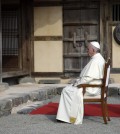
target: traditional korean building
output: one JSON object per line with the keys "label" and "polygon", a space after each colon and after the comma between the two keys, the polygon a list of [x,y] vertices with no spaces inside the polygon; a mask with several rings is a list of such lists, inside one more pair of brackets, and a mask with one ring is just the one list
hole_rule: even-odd
{"label": "traditional korean building", "polygon": [[30,76],[34,77],[38,81],[42,79],[48,79],[57,78],[61,79],[66,78],[77,77],[82,69],[86,64],[88,62],[89,58],[86,51],[86,46],[88,41],[96,41],[100,42],[101,48],[101,52],[106,60],[109,56],[111,59],[111,77],[118,83],[120,79],[120,17],[120,0],[55,0],[0,0],[0,78],[1,82],[4,81],[12,84],[16,84],[21,77]]}

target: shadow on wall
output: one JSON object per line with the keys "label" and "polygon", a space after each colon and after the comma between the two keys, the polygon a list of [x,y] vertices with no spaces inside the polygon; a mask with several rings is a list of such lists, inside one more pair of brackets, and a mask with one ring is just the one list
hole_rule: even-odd
{"label": "shadow on wall", "polygon": [[[43,29],[43,27],[46,27],[46,31],[44,32],[48,32],[47,30],[53,25],[54,25],[60,22],[62,17],[62,13],[61,10],[58,10],[62,8],[58,7],[35,7],[34,10],[34,32],[36,32],[40,29]],[[50,27],[48,26],[51,25]]]}

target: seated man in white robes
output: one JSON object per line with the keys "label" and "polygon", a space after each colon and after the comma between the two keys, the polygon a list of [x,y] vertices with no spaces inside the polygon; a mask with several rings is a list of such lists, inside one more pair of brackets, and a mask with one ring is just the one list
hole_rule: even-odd
{"label": "seated man in white robes", "polygon": [[[84,112],[83,109],[83,92],[82,94],[83,89],[76,86],[79,84],[83,84],[87,83],[92,84],[101,84],[101,80],[99,79],[103,78],[103,74],[104,70],[105,61],[101,54],[99,53],[100,51],[100,46],[98,42],[94,41],[88,44],[87,49],[88,54],[91,58],[89,62],[83,69],[79,77],[74,84],[71,84],[65,87],[62,91],[60,100],[58,110],[56,119],[60,121],[66,122],[69,123],[78,124],[82,124]],[[86,90],[86,94],[89,95],[98,95],[101,93],[100,88],[87,88]]]}

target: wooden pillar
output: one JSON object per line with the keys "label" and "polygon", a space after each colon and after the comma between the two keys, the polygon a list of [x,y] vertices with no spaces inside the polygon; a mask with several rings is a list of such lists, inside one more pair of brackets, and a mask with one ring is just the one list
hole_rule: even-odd
{"label": "wooden pillar", "polygon": [[33,24],[33,0],[21,0],[21,5],[22,21],[22,48],[24,52],[22,56],[23,56],[23,60],[22,65],[23,63],[23,69],[25,70],[29,70],[30,75],[31,73],[31,63],[32,65],[31,56],[31,51],[34,51],[32,50],[31,50],[32,42],[33,26],[32,22]]}
{"label": "wooden pillar", "polygon": [[2,15],[1,7],[2,3],[1,5],[1,0],[0,1],[0,92],[5,90],[8,89],[9,86],[8,83],[2,82],[2,20],[1,13]]}
{"label": "wooden pillar", "polygon": [[100,40],[101,48],[101,52],[104,56],[104,49],[103,51],[104,45],[104,21],[105,23],[104,16],[104,4],[103,0],[100,0]]}
{"label": "wooden pillar", "polygon": [[2,26],[1,13],[1,0],[0,1],[0,83],[2,83]]}
{"label": "wooden pillar", "polygon": [[102,47],[102,53],[105,59],[107,59],[108,56],[109,58],[109,52],[110,54],[109,50],[108,37],[108,18],[109,20],[108,13],[109,15],[108,10],[108,0],[101,0],[100,3],[100,42],[103,46]]}
{"label": "wooden pillar", "polygon": [[27,37],[28,43],[28,54],[29,64],[29,68],[30,76],[32,71],[33,71],[34,67],[34,54],[33,49],[34,51],[34,45],[33,47],[34,43],[33,41],[34,31],[34,19],[33,15],[34,11],[34,7],[33,0],[28,0],[27,4],[28,2],[27,6],[28,5],[27,13],[28,19],[27,17],[29,24],[29,28],[27,34],[28,39]]}
{"label": "wooden pillar", "polygon": [[104,33],[105,31],[104,36],[105,48],[106,56],[106,60],[109,56],[110,58],[110,52],[111,54],[110,49],[110,45],[108,40],[109,38],[109,25],[110,17],[110,13],[109,9],[110,5],[109,6],[110,2],[111,1],[107,0],[105,2],[105,14],[104,19],[105,17],[105,23],[104,24],[105,26],[104,31],[105,29]]}

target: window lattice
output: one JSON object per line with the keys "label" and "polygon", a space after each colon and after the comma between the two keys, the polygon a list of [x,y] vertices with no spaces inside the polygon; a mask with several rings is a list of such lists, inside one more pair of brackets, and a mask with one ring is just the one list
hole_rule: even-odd
{"label": "window lattice", "polygon": [[114,4],[112,8],[112,17],[113,21],[120,21],[120,4]]}
{"label": "window lattice", "polygon": [[17,12],[14,10],[8,10],[6,11],[2,11],[2,52],[3,50],[2,54],[5,55],[18,55],[18,27],[17,22],[18,24],[17,20],[18,22],[17,16]]}

